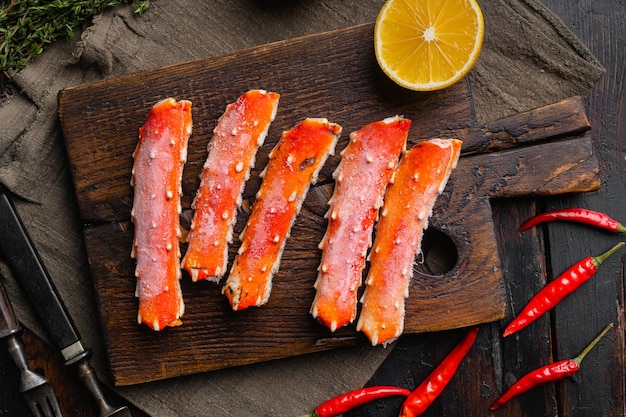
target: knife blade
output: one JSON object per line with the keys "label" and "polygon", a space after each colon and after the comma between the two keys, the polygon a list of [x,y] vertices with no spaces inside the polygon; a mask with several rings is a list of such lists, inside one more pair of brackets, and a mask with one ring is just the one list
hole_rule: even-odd
{"label": "knife blade", "polygon": [[116,407],[107,403],[96,376],[95,371],[87,362],[91,352],[84,347],[80,335],[61,298],[6,190],[0,186],[0,253],[33,306],[40,321],[54,346],[60,350],[65,360],[65,365],[75,367],[81,380],[89,390],[96,400],[101,411],[101,416],[107,416],[131,417],[130,410],[125,406]]}

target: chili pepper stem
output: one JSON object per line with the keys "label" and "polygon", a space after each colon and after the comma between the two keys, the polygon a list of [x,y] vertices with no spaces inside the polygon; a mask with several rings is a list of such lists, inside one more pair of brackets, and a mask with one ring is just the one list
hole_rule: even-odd
{"label": "chili pepper stem", "polygon": [[605,260],[624,246],[626,244],[623,242],[619,242],[619,243],[609,250],[601,255],[592,258],[592,261],[596,267],[599,267]]}
{"label": "chili pepper stem", "polygon": [[581,363],[584,358],[595,346],[606,334],[609,330],[613,328],[613,323],[611,323],[605,327],[601,333],[597,335],[595,339],[591,342],[589,344],[579,355],[572,359],[574,362],[580,366]]}

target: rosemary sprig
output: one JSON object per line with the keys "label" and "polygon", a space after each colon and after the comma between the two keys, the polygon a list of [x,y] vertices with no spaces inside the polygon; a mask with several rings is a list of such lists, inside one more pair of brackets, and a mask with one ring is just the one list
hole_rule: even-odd
{"label": "rosemary sprig", "polygon": [[[18,70],[26,66],[30,59],[42,53],[47,46],[63,35],[72,39],[77,28],[83,23],[95,15],[101,13],[104,9],[126,3],[130,3],[135,0],[107,0],[103,1],[93,0],[78,1],[62,0],[0,0],[0,71]],[[141,14],[149,8],[149,0],[135,1],[134,13]]]}

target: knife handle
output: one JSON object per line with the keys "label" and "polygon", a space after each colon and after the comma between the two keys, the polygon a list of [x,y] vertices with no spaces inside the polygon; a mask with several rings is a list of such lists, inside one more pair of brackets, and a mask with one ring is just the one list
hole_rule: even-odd
{"label": "knife handle", "polygon": [[0,253],[11,269],[16,279],[32,304],[53,345],[60,349],[66,360],[85,351],[80,342],[80,336],[59,296],[57,291],[12,202],[4,189],[0,187]]}
{"label": "knife handle", "polygon": [[9,300],[2,280],[5,278],[0,274],[0,339],[7,337],[20,331],[21,327],[13,310]]}

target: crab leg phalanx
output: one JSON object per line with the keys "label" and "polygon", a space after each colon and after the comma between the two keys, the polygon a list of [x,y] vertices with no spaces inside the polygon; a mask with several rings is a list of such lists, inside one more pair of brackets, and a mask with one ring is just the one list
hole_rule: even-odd
{"label": "crab leg phalanx", "polygon": [[269,161],[262,174],[263,180],[253,205],[251,214],[244,230],[240,235],[241,244],[227,280],[222,291],[226,296],[234,310],[241,310],[251,306],[260,306],[266,303],[270,295],[273,275],[278,269],[282,253],[292,225],[299,211],[311,183],[315,182],[318,173],[329,155],[333,153],[338,138],[341,132],[341,127],[324,119],[306,119],[288,131],[284,132],[269,156]]}
{"label": "crab leg phalanx", "polygon": [[183,167],[187,157],[187,143],[192,131],[191,102],[184,100],[178,102],[172,98],[168,98],[155,104],[150,111],[146,122],[139,130],[139,141],[133,154],[134,162],[132,173],[132,184],[134,188],[134,200],[131,215],[135,231],[132,254],[136,261],[135,273],[137,280],[136,295],[139,300],[138,321],[157,331],[167,326],[176,326],[181,324],[180,318],[185,310],[179,281],[181,277],[179,239],[180,238],[181,188]]}

